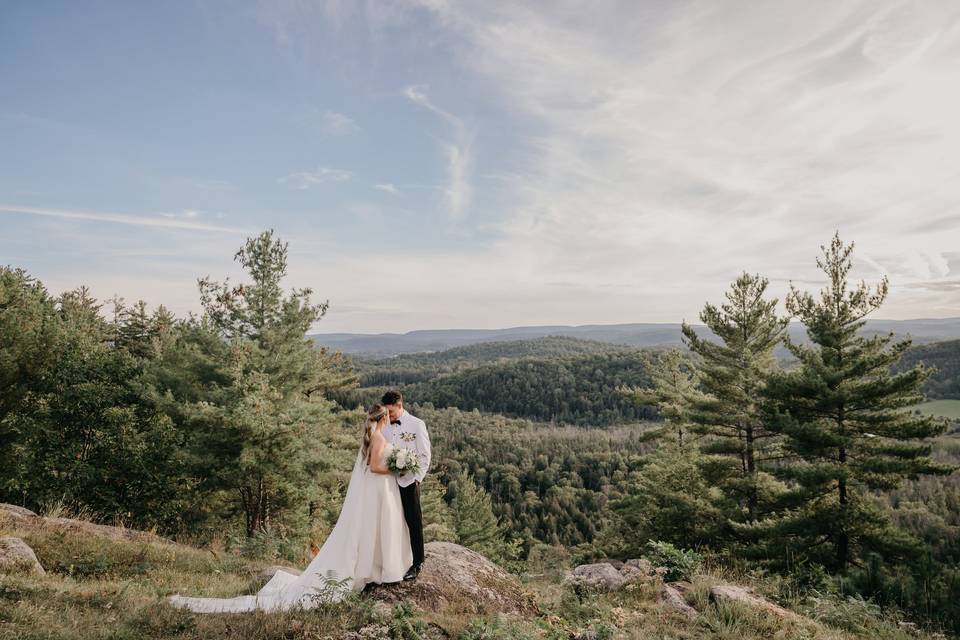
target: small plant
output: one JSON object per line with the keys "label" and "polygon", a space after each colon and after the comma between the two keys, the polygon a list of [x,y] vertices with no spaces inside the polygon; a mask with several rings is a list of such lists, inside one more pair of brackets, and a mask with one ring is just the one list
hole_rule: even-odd
{"label": "small plant", "polygon": [[[527,640],[533,637],[517,625],[509,623],[500,615],[491,620],[477,618],[472,620],[466,629],[458,636],[458,640]],[[567,638],[566,634],[551,636],[558,638]]]}
{"label": "small plant", "polygon": [[391,640],[427,640],[428,626],[424,621],[418,618],[413,604],[407,601],[403,601],[396,604],[393,609],[393,615],[388,625]]}
{"label": "small plant", "polygon": [[702,564],[702,556],[693,550],[682,550],[670,543],[650,540],[645,547],[644,556],[656,567],[661,567],[665,569],[664,580],[668,581],[689,580]]}
{"label": "small plant", "polygon": [[350,583],[350,578],[336,579],[334,572],[328,572],[326,576],[320,576],[320,585],[316,587],[310,597],[314,602],[316,607],[321,610],[333,606],[337,606],[351,594],[353,594]]}

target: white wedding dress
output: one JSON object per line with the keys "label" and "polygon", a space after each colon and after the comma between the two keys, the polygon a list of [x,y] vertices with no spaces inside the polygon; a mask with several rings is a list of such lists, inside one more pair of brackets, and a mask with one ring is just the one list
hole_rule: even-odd
{"label": "white wedding dress", "polygon": [[[320,550],[300,576],[279,570],[257,594],[230,598],[214,598],[171,596],[168,601],[175,606],[198,612],[241,612],[257,610],[282,610],[296,608],[311,608],[322,602],[340,600],[349,591],[360,591],[369,583],[388,583],[401,581],[413,561],[408,529],[404,516],[396,476],[373,473],[362,456],[358,454],[338,521]],[[383,455],[385,460],[393,447],[387,444]],[[334,582],[340,586],[331,589]]]}

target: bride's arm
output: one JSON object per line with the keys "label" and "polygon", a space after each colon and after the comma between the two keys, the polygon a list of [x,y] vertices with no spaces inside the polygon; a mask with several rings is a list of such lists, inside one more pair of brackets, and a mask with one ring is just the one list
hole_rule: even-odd
{"label": "bride's arm", "polygon": [[383,462],[383,452],[387,442],[380,432],[375,432],[372,437],[370,453],[370,470],[374,473],[388,475],[391,473],[389,469]]}

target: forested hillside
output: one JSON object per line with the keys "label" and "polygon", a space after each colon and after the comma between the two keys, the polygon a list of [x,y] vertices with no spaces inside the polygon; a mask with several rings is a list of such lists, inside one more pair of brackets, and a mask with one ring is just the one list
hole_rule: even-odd
{"label": "forested hillside", "polygon": [[452,486],[447,498],[452,499],[456,492],[455,480],[468,473],[491,495],[495,512],[511,533],[522,541],[525,552],[537,541],[570,546],[592,541],[602,524],[608,502],[624,494],[628,477],[639,466],[641,453],[651,448],[644,438],[645,429],[637,426],[596,431],[577,427],[557,427],[473,411],[415,405],[411,410],[431,425],[437,471],[445,485]]}
{"label": "forested hillside", "polygon": [[920,363],[936,368],[936,372],[926,381],[924,389],[930,399],[960,399],[960,339],[916,346],[906,351],[900,361],[896,366],[896,370],[906,370]]}
{"label": "forested hillside", "polygon": [[655,416],[655,410],[617,392],[622,386],[646,386],[649,382],[649,355],[634,349],[572,358],[522,360],[504,364],[483,366],[423,383],[406,386],[405,393],[415,402],[432,404],[439,407],[457,407],[468,410],[474,409],[549,422],[601,426],[649,419]]}
{"label": "forested hillside", "polygon": [[360,377],[360,386],[395,386],[428,381],[440,376],[483,365],[530,358],[549,358],[568,357],[616,351],[623,348],[608,343],[558,336],[548,336],[541,338],[501,342],[487,342],[434,352],[403,354],[388,358],[371,358],[357,355],[351,358]]}

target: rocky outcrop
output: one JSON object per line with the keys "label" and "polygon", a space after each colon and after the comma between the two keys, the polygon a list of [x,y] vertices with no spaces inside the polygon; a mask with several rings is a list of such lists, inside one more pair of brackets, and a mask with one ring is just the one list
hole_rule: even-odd
{"label": "rocky outcrop", "polygon": [[450,609],[460,612],[481,614],[499,612],[537,615],[538,610],[532,598],[523,591],[518,581],[511,575],[481,555],[462,546],[447,542],[431,542],[426,545],[426,556],[422,571],[415,581],[386,585],[370,585],[366,591],[376,599],[390,603],[406,600],[411,601],[425,611],[440,612]]}
{"label": "rocky outcrop", "polygon": [[37,517],[36,513],[24,507],[5,503],[0,503],[0,511],[5,512],[15,518],[20,519],[28,517]]}
{"label": "rocky outcrop", "polygon": [[32,548],[19,538],[13,537],[0,537],[0,571],[6,572],[21,571],[45,576],[45,571],[36,556]]}
{"label": "rocky outcrop", "polygon": [[658,601],[665,606],[681,614],[689,620],[694,620],[699,616],[699,612],[687,603],[681,590],[677,585],[671,584],[663,584],[658,594]]}
{"label": "rocky outcrop", "polygon": [[81,520],[57,517],[43,517],[43,526],[54,527],[61,531],[85,535],[91,535],[107,539],[119,541],[142,542],[174,545],[174,542],[152,533],[121,527],[98,524]]}
{"label": "rocky outcrop", "polygon": [[623,587],[627,578],[611,564],[606,562],[576,566],[571,572],[565,581],[569,584],[580,585],[599,590],[611,592],[616,591]]}
{"label": "rocky outcrop", "polygon": [[630,584],[641,582],[654,582],[662,578],[664,570],[654,567],[647,559],[631,559],[624,562],[616,561],[607,561],[577,566],[566,577],[565,584],[610,592],[616,591]]}
{"label": "rocky outcrop", "polygon": [[710,587],[709,598],[710,602],[716,605],[720,605],[728,603],[734,603],[762,610],[784,619],[800,619],[799,615],[780,606],[756,594],[749,588],[737,585],[722,584]]}

